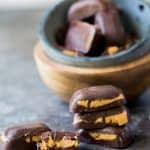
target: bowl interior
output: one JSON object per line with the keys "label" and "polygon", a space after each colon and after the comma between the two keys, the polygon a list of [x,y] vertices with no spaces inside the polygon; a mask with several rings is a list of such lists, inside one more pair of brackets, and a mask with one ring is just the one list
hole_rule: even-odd
{"label": "bowl interior", "polygon": [[64,54],[60,52],[60,50],[56,48],[57,43],[56,42],[56,34],[59,28],[60,29],[67,21],[67,12],[71,4],[77,0],[57,0],[50,8],[48,12],[46,12],[46,14],[43,19],[40,26],[40,38],[44,46],[45,50],[49,57],[60,63],[76,66],[85,67],[102,67],[118,65],[119,64],[128,62],[138,58],[144,55],[149,52],[150,48],[150,35],[149,37],[150,31],[150,7],[145,3],[141,1],[137,0],[128,1],[118,0],[114,0],[114,2],[118,4],[123,10],[122,17],[121,17],[123,22],[126,29],[127,30],[131,32],[136,32],[140,39],[137,43],[127,50],[116,54],[111,56],[95,57],[72,57]]}

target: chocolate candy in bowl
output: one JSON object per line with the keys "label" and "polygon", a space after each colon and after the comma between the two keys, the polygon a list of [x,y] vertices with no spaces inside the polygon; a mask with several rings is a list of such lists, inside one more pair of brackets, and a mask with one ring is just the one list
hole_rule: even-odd
{"label": "chocolate candy in bowl", "polygon": [[130,1],[114,0],[115,3],[119,5],[122,9],[121,18],[124,25],[126,31],[134,32],[138,35],[139,39],[135,44],[128,49],[113,55],[106,55],[99,57],[68,56],[61,52],[57,47],[56,34],[59,29],[67,22],[67,14],[70,7],[76,0],[59,0],[51,4],[50,8],[43,19],[40,25],[40,38],[41,44],[36,47],[35,53],[35,57],[38,68],[41,76],[44,81],[48,86],[51,89],[59,95],[60,95],[62,99],[68,102],[73,92],[79,89],[95,85],[99,85],[110,84],[115,85],[123,90],[128,100],[134,99],[138,96],[146,89],[149,87],[150,83],[150,42],[150,7],[145,3],[143,1],[135,0]]}
{"label": "chocolate candy in bowl", "polygon": [[[88,23],[77,21],[72,21],[70,27],[66,36],[65,45],[67,49],[74,49],[84,54],[93,53],[95,52],[91,52],[95,50],[95,46],[97,42],[97,41],[101,41],[102,37],[101,33],[100,33],[99,29],[98,29],[93,25],[88,24]],[[95,55],[98,54],[100,55],[101,48],[101,44],[99,47],[96,47],[100,50],[96,51]]]}
{"label": "chocolate candy in bowl", "polygon": [[84,20],[82,19],[86,18],[93,16],[96,13],[101,9],[103,9],[101,5],[99,5],[99,0],[87,0],[85,1],[78,1],[71,6],[68,11],[68,19],[69,21],[76,20]]}

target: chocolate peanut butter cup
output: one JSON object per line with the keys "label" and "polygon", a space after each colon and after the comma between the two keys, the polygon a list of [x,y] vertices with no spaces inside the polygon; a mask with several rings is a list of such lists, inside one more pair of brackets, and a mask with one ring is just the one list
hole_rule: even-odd
{"label": "chocolate peanut butter cup", "polygon": [[[101,53],[102,47],[101,49],[101,44],[100,44],[103,39],[103,38],[99,29],[94,25],[92,25],[88,23],[80,21],[72,21],[70,24],[70,26],[66,35],[65,44],[66,49],[70,49],[78,51],[83,54],[85,55],[89,55],[87,54],[92,52],[90,51],[95,51],[91,53],[93,54],[91,55],[100,55]],[[96,50],[95,48],[96,46]]]}
{"label": "chocolate peanut butter cup", "polygon": [[106,86],[98,86],[86,88],[76,91],[73,95],[71,99],[70,106],[70,112],[76,113],[80,113],[91,112],[104,110],[111,109],[109,108],[120,106],[126,102],[125,97],[121,89],[118,88],[114,86],[108,85],[104,85]]}
{"label": "chocolate peanut butter cup", "polygon": [[41,133],[52,130],[50,129],[46,125],[41,123],[36,123],[38,124],[29,124],[16,126],[6,129],[2,135],[1,134],[0,141],[2,142],[3,150],[37,150],[37,146],[36,143],[41,140],[40,135],[41,137]]}
{"label": "chocolate peanut butter cup", "polygon": [[95,15],[101,8],[102,10],[99,0],[80,0],[82,1],[78,1],[72,4],[68,12],[68,19],[69,21],[78,20],[82,20],[90,17]]}

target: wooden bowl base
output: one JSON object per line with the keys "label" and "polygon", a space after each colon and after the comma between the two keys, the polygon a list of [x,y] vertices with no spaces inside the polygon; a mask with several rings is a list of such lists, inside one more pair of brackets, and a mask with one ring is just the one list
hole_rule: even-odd
{"label": "wooden bowl base", "polygon": [[51,89],[60,96],[65,102],[69,102],[70,98],[75,91],[79,89],[91,86],[100,85],[110,84],[113,85],[120,87],[124,92],[128,100],[135,100],[137,96],[138,96],[145,90],[149,87],[150,87],[150,54],[138,60],[133,61],[126,64],[112,67],[102,68],[85,68],[69,66],[62,64],[60,64],[56,62],[51,59],[44,53],[43,48],[40,43],[36,45],[34,55],[37,65],[38,69],[40,73],[41,77],[48,87]]}

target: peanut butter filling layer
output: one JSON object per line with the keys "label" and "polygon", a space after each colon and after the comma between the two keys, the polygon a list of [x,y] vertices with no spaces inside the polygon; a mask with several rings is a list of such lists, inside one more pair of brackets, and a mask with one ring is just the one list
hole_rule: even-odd
{"label": "peanut butter filling layer", "polygon": [[41,136],[31,136],[33,137],[27,136],[25,139],[26,143],[37,142],[39,142],[41,140]]}
{"label": "peanut butter filling layer", "polygon": [[77,140],[67,140],[63,139],[63,140],[56,142],[56,147],[59,148],[63,148],[76,147],[78,146],[78,144]]}
{"label": "peanut butter filling layer", "polygon": [[116,53],[120,50],[119,47],[115,46],[111,46],[110,48],[109,46],[107,50],[109,55],[112,55]]}
{"label": "peanut butter filling layer", "polygon": [[79,54],[77,52],[70,50],[64,50],[63,53],[71,56],[77,56]]}
{"label": "peanut butter filling layer", "polygon": [[[25,142],[28,143],[34,142],[38,142],[42,139],[41,138],[40,136],[31,136],[33,137],[29,136],[26,136],[25,138]],[[8,139],[3,133],[0,137],[0,141],[4,143],[8,141]]]}
{"label": "peanut butter filling layer", "polygon": [[78,105],[83,107],[88,108],[88,105],[89,101],[87,100],[81,100],[77,102]]}
{"label": "peanut butter filling layer", "polygon": [[128,123],[128,115],[126,111],[123,111],[122,113],[115,115],[109,116],[105,118],[105,122],[108,124],[111,123],[115,123],[119,125],[120,126],[124,125],[124,124]]}
{"label": "peanut butter filling layer", "polygon": [[75,136],[76,139],[72,140],[73,139],[65,139],[65,138],[59,141],[54,141],[50,136],[48,140],[49,141],[42,141],[41,145],[40,146],[40,150],[48,150],[50,148],[54,148],[52,147],[59,148],[63,148],[61,149],[66,148],[78,147],[79,145],[78,140],[76,140],[78,138],[76,137]]}
{"label": "peanut butter filling layer", "polygon": [[126,98],[123,96],[125,95],[121,94],[120,95],[114,98],[110,99],[98,99],[90,101],[88,100],[81,100],[77,102],[78,105],[83,107],[88,108],[88,107],[91,108],[95,108],[107,105],[117,101],[119,101]]}
{"label": "peanut butter filling layer", "polygon": [[98,118],[95,122],[96,124],[99,123],[103,123],[103,118],[102,117]]}
{"label": "peanut butter filling layer", "polygon": [[116,134],[112,134],[100,133],[90,133],[90,136],[96,140],[101,140],[112,141],[117,139],[117,135]]}
{"label": "peanut butter filling layer", "polygon": [[55,146],[55,142],[54,141],[50,136],[47,141],[42,141],[42,143],[40,145],[40,150],[48,150],[49,148],[53,148]]}

